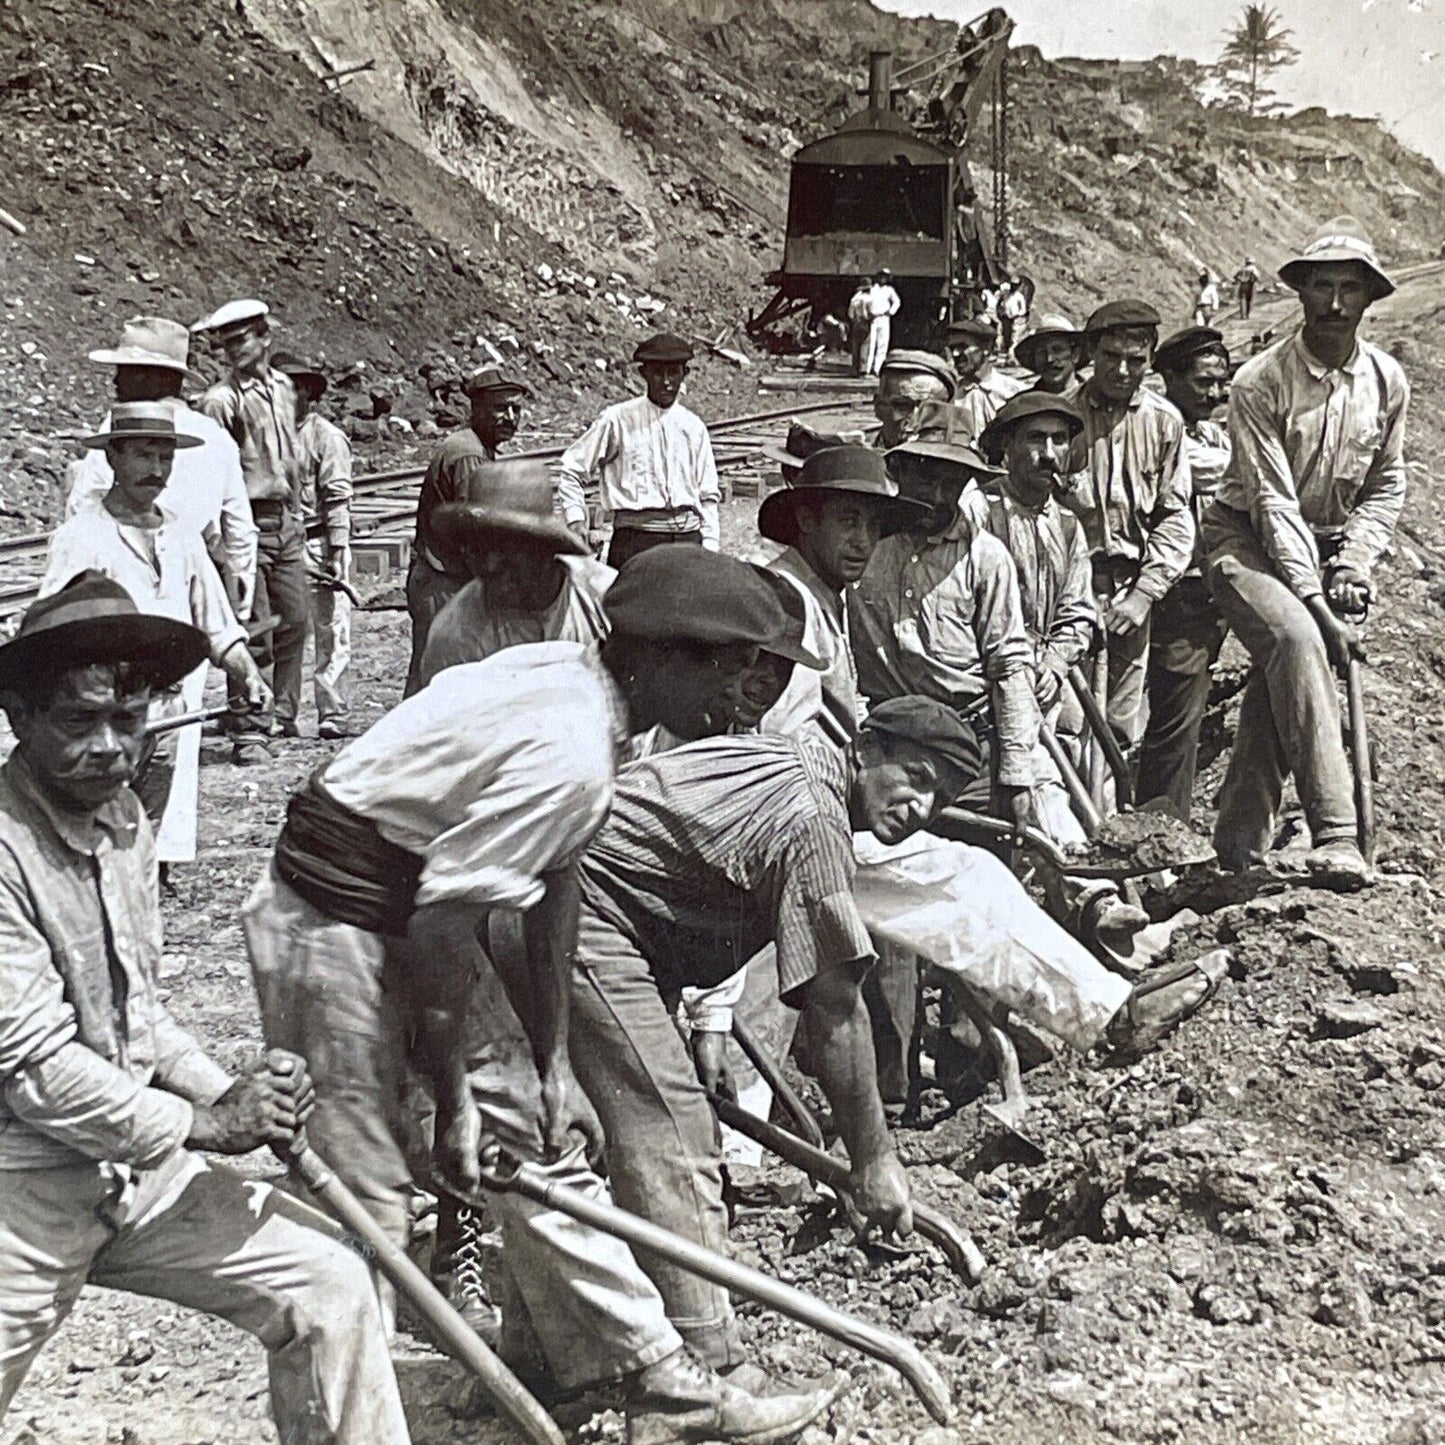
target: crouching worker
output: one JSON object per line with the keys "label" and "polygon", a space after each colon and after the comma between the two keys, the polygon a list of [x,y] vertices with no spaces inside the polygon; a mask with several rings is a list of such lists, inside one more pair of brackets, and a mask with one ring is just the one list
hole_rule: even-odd
{"label": "crouching worker", "polygon": [[0,696],[18,741],[0,778],[0,1413],[87,1283],[159,1297],[225,1318],[258,1338],[269,1352],[273,1413],[282,1440],[403,1445],[409,1437],[386,1348],[381,1316],[364,1265],[348,1248],[303,1222],[305,1207],[192,1151],[235,1154],[289,1141],[311,1111],[312,1089],[302,1060],[277,1055],[241,1080],[230,1078],[169,1015],[156,990],[162,939],[154,839],[140,803],[127,785],[140,757],[151,693],[174,685],[207,657],[207,635],[181,621],[139,612],[124,587],[97,573],[85,572],[28,612],[15,639],[0,650]]}
{"label": "crouching worker", "polygon": [[[399,1243],[407,1237],[409,1177],[400,1084],[409,1051],[436,1094],[435,1167],[442,1182],[466,1199],[480,1186],[480,1154],[495,1142],[564,1184],[602,1195],[585,1153],[597,1122],[568,1065],[568,1003],[577,925],[576,857],[608,813],[615,763],[630,733],[659,724],[688,739],[725,727],[736,680],[785,629],[786,617],[770,589],[745,563],[699,548],[656,548],[631,560],[606,597],[610,636],[602,650],[562,640],[507,648],[483,661],[448,667],[325,765],[292,800],[275,856],[245,909],[245,926],[268,1042],[281,1047],[313,1047],[318,1102],[309,1128],[319,1150]],[[492,1198],[518,1299],[557,1382],[565,1388],[621,1379],[627,1382],[630,1438],[638,1445],[700,1440],[780,1439],[801,1427],[831,1400],[827,1390],[758,1398],[698,1366],[685,1352],[655,1290],[623,1244],[558,1213],[504,1192]],[[505,995],[480,1008],[478,980],[494,971]]]}

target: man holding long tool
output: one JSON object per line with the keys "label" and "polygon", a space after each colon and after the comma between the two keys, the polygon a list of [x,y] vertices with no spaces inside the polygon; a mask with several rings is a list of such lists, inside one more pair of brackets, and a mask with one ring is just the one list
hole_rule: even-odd
{"label": "man holding long tool", "polygon": [[1333,674],[1362,653],[1357,621],[1375,595],[1371,570],[1389,544],[1406,498],[1403,450],[1410,385],[1397,361],[1357,335],[1366,309],[1395,290],[1360,223],[1347,215],[1326,224],[1278,274],[1301,298],[1303,329],[1245,364],[1233,382],[1228,412],[1234,456],[1204,525],[1210,591],[1254,661],[1220,804],[1215,840],[1221,862],[1239,868],[1270,850],[1284,778],[1293,772],[1314,846],[1306,866],[1323,885],[1350,889],[1367,883],[1370,872],[1355,839],[1358,823]]}
{"label": "man holding long tool", "polygon": [[127,787],[143,748],[149,701],[205,661],[209,645],[204,633],[172,618],[142,614],[121,585],[92,571],[32,606],[15,639],[0,649],[0,694],[18,742],[0,771],[0,1198],[0,1415],[8,1406],[35,1357],[64,1321],[86,1283],[155,1296],[229,1320],[261,1341],[268,1351],[272,1407],[281,1439],[340,1445],[405,1445],[409,1438],[374,1293],[361,1260],[340,1242],[309,1226],[306,1206],[203,1157],[287,1145],[308,1117],[313,1092],[301,1060],[273,1057],[238,1080],[221,1069],[167,1013],[156,981],[162,949],[154,843],[140,804]]}
{"label": "man holding long tool", "polygon": [[[597,1124],[567,1062],[568,1022],[577,904],[576,858],[607,812],[616,758],[630,733],[658,723],[684,739],[721,729],[731,716],[730,691],[761,646],[784,647],[785,615],[767,585],[745,564],[718,554],[665,547],[631,561],[607,596],[612,633],[602,652],[567,641],[508,648],[484,661],[449,668],[342,751],[292,799],[275,857],[245,908],[245,926],[266,1032],[272,1044],[311,1043],[316,1060],[317,1106],[309,1127],[323,1153],[398,1242],[407,1237],[409,1184],[399,1083],[412,1033],[414,1057],[436,1092],[435,1158],[439,1177],[465,1198],[477,1191],[482,1150],[495,1140],[551,1178],[599,1195],[604,1188],[583,1157]],[[496,1197],[512,1277],[555,1376],[565,1388],[619,1378],[628,1381],[631,1438],[640,1442],[785,1438],[827,1404],[828,1391],[757,1397],[692,1363],[652,1287],[621,1244],[509,1193]],[[479,1008],[475,979],[494,970],[511,1008],[495,996]]]}

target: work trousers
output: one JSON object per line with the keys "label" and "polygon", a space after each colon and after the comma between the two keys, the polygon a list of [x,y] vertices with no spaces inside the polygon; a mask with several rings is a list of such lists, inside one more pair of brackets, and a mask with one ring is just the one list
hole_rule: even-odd
{"label": "work trousers", "polygon": [[627,526],[625,520],[616,520],[609,544],[606,564],[618,571],[631,558],[658,546],[676,543],[701,546],[702,541],[701,529],[681,532],[649,531]]}
{"label": "work trousers", "polygon": [[[570,1036],[573,1070],[599,1115],[606,1138],[608,1175],[615,1198],[621,1206],[719,1253],[727,1253],[728,1221],[723,1196],[718,1126],[674,1018],[675,1000],[664,999],[645,957],[629,938],[584,907],[579,933]],[[660,1292],[672,1324],[701,1358],[715,1368],[742,1362],[743,1351],[727,1290],[646,1252],[640,1260]]]}
{"label": "work trousers", "polygon": [[[311,615],[315,648],[313,687],[318,721],[339,720],[345,717],[349,709],[345,677],[351,661],[351,600],[344,592],[313,579],[311,583]],[[313,565],[324,572],[329,572],[330,560],[326,550],[318,541],[311,541],[308,548]]]}
{"label": "work trousers", "polygon": [[85,1283],[162,1299],[224,1319],[258,1339],[268,1352],[272,1408],[281,1442],[299,1445],[405,1445],[410,1438],[388,1354],[381,1316],[364,1262],[339,1239],[306,1222],[314,1212],[280,1192],[180,1148],[152,1170],[136,1171],[89,1161],[42,1169],[0,1171],[0,1416],[6,1409],[38,1352],[61,1327]]}
{"label": "work trousers", "polygon": [[890,347],[891,327],[891,318],[885,315],[871,318],[864,367],[864,375],[877,376]]}
{"label": "work trousers", "polygon": [[1190,575],[1181,579],[1151,611],[1151,641],[1147,670],[1148,720],[1142,744],[1135,794],[1138,804],[1165,798],[1176,817],[1189,822],[1197,768],[1200,732],[1211,685],[1211,671],[1229,630],[1202,577]]}
{"label": "work trousers", "polygon": [[1253,300],[1254,289],[1253,285],[1241,285],[1238,292],[1239,308],[1239,315],[1241,319],[1248,319],[1251,313]]}
{"label": "work trousers", "polygon": [[[416,1121],[405,1100],[407,1021],[396,991],[387,987],[388,947],[396,958],[405,945],[333,920],[300,897],[267,868],[242,912],[267,1045],[293,1050],[307,1059],[318,1097],[306,1129],[315,1148],[399,1245],[407,1242],[412,1172],[407,1157],[418,1152]],[[661,1300],[623,1242],[507,1191],[488,1196],[489,1211],[502,1225],[505,1266],[552,1372],[566,1388],[619,1378],[668,1357],[683,1343],[667,1321]],[[468,1019],[469,1076],[484,1128],[525,1159],[541,1160],[541,1084],[520,1026],[487,967]],[[551,1164],[533,1162],[539,1174],[606,1202],[608,1192],[578,1150]]]}
{"label": "work trousers", "polygon": [[[1126,753],[1135,754],[1144,734],[1147,663],[1150,646],[1153,608],[1139,628],[1123,634],[1106,633],[1107,667],[1107,718]],[[1135,564],[1095,558],[1093,590],[1102,613],[1106,605],[1131,589],[1138,570]]]}
{"label": "work trousers", "polygon": [[[258,532],[258,553],[252,623],[261,623],[275,617],[276,627],[262,632],[249,644],[253,659],[273,688],[275,718],[294,722],[299,710],[311,588],[306,573],[305,526],[298,512],[259,505],[254,513]],[[264,726],[270,718],[261,717]]]}
{"label": "work trousers", "polygon": [[468,577],[452,575],[434,568],[419,555],[413,555],[406,579],[406,599],[411,622],[411,653],[403,696],[410,697],[422,687],[422,661],[432,623],[439,612],[469,581]]}
{"label": "work trousers", "polygon": [[1281,578],[1246,516],[1215,503],[1204,514],[1202,533],[1208,555],[1208,584],[1224,618],[1251,655],[1253,666],[1243,699],[1231,757],[1219,804],[1214,843],[1222,859],[1236,865],[1271,848],[1285,778],[1292,773],[1314,845],[1357,836],[1352,777],[1343,741],[1338,693],[1323,639],[1309,610]]}

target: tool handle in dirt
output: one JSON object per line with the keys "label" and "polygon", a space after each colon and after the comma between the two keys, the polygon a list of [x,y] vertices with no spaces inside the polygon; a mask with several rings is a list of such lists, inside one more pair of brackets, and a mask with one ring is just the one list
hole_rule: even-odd
{"label": "tool handle in dirt", "polygon": [[303,1129],[288,1148],[275,1148],[275,1153],[340,1224],[362,1244],[371,1263],[421,1315],[439,1345],[476,1376],[500,1412],[526,1440],[536,1445],[565,1445],[565,1438],[549,1415],[501,1360],[483,1343],[401,1247],[386,1234],[360,1202],[309,1145]]}
{"label": "tool handle in dirt", "polygon": [[1347,699],[1354,783],[1354,797],[1357,819],[1357,842],[1367,865],[1373,866],[1376,848],[1376,828],[1372,763],[1366,718],[1362,665],[1359,659],[1351,657],[1346,668]]}
{"label": "tool handle in dirt", "polygon": [[485,1188],[515,1191],[530,1200],[623,1240],[636,1252],[640,1250],[778,1312],[892,1366],[905,1377],[932,1418],[940,1424],[950,1423],[951,1403],[947,1385],[936,1369],[910,1341],[836,1308],[819,1299],[611,1204],[542,1177],[529,1165],[508,1159],[495,1164],[483,1162],[482,1178]]}
{"label": "tool handle in dirt", "polygon": [[1102,815],[1059,740],[1048,718],[1040,718],[1040,741],[1059,772],[1076,815],[1089,838],[1095,837],[1103,823]]}
{"label": "tool handle in dirt", "polygon": [[819,1124],[804,1100],[797,1093],[786,1078],[781,1067],[771,1056],[763,1044],[743,1021],[735,1017],[732,1026],[732,1035],[743,1053],[797,1125],[802,1137],[819,1150],[825,1148],[825,1140]]}
{"label": "tool handle in dirt", "polygon": [[[714,1094],[709,1097],[720,1121],[768,1150],[842,1197],[850,1193],[850,1174],[847,1164],[768,1121],[753,1116],[734,1102]],[[969,1235],[945,1215],[915,1198],[912,1202],[915,1227],[920,1234],[939,1246],[953,1269],[971,1284],[978,1284],[986,1267],[986,1260]]]}
{"label": "tool handle in dirt", "polygon": [[1101,706],[1081,669],[1075,664],[1069,669],[1068,678],[1092,731],[1102,750],[1114,779],[1121,804],[1133,803],[1132,778],[1126,758]]}

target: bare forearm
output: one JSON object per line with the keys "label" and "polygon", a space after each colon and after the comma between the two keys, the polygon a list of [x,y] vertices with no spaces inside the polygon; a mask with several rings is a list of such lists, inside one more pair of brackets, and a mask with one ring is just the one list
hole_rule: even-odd
{"label": "bare forearm", "polygon": [[877,1084],[876,1061],[867,1010],[858,987],[841,976],[835,980],[815,979],[807,1004],[809,1045],[816,1047],[815,1062],[820,1083],[832,1109],[833,1118],[848,1151],[852,1168],[859,1171],[872,1161],[894,1152]]}
{"label": "bare forearm", "polygon": [[520,978],[512,979],[499,967],[514,1007],[525,1024],[537,1064],[544,1076],[567,1057],[570,995],[576,945],[580,897],[575,867],[569,866],[547,875],[544,896],[523,918],[525,967]]}

